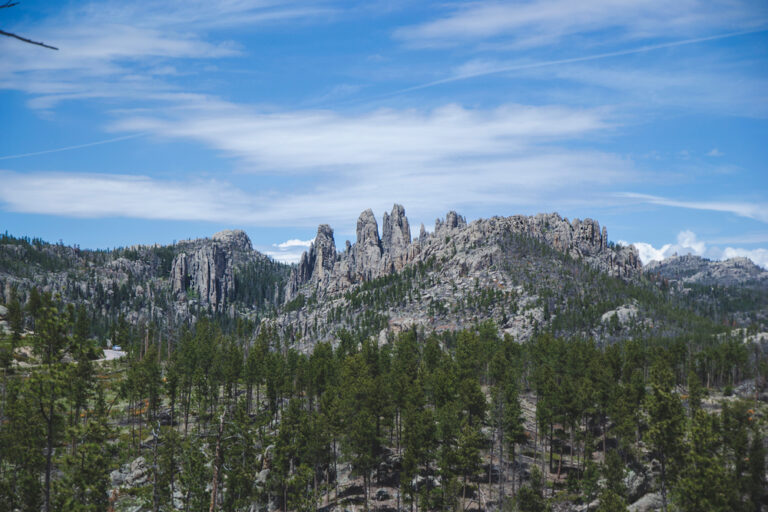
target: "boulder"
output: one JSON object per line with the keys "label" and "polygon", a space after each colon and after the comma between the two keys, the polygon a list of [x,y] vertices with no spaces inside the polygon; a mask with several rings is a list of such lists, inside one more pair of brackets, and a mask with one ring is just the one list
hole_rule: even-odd
{"label": "boulder", "polygon": [[628,508],[629,512],[648,512],[657,511],[662,509],[662,498],[660,493],[651,493],[644,496],[632,504]]}
{"label": "boulder", "polygon": [[126,477],[124,482],[126,486],[132,487],[142,485],[148,481],[148,469],[144,457],[140,456],[130,463],[128,475]]}

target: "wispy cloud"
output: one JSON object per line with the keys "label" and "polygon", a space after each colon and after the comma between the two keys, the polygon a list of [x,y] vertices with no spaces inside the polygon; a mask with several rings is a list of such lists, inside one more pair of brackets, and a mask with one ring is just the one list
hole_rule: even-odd
{"label": "wispy cloud", "polygon": [[713,157],[719,157],[724,156],[724,153],[717,149],[718,148],[714,148],[705,154],[708,156]]}
{"label": "wispy cloud", "polygon": [[346,114],[325,110],[290,111],[273,114],[259,112],[246,106],[214,101],[204,104],[196,101],[150,116],[129,116],[113,125],[113,130],[149,132],[161,137],[189,139],[199,141],[245,161],[250,171],[308,171],[332,168],[338,171],[347,170],[356,174],[376,169],[394,173],[412,172],[458,166],[466,170],[487,166],[489,161],[525,153],[533,145],[584,137],[613,126],[608,111],[549,106],[534,107],[519,105],[506,105],[491,109],[470,109],[454,104],[423,110],[411,109],[405,110],[383,109],[361,114]]}
{"label": "wispy cloud", "polygon": [[704,30],[728,30],[752,28],[765,22],[767,15],[765,5],[758,2],[717,0],[713,1],[685,0],[670,3],[660,0],[642,0],[631,2],[620,0],[590,0],[579,2],[564,0],[536,0],[522,3],[509,3],[490,1],[475,2],[455,8],[448,14],[438,19],[400,29],[395,32],[395,37],[409,44],[420,46],[452,46],[474,41],[503,38],[518,48],[552,45],[570,36],[609,31],[617,38],[632,39],[663,37],[673,34],[693,36]]}
{"label": "wispy cloud", "polygon": [[[559,59],[500,59],[486,56],[472,59],[456,67],[443,78],[423,83],[381,95],[381,99],[486,76],[511,74],[515,79],[522,77],[574,82],[604,89],[612,89],[619,93],[622,103],[632,100],[645,106],[664,105],[689,105],[730,114],[758,116],[768,114],[768,97],[764,92],[768,86],[765,79],[752,76],[753,63],[747,62],[741,66],[731,58],[720,61],[711,56],[704,62],[688,64],[688,69],[676,62],[673,70],[660,64],[649,67],[622,66],[619,57],[648,53],[660,50],[743,36],[768,30],[760,29],[727,33],[641,46],[614,51],[594,53]],[[547,93],[561,101],[567,98],[569,103],[584,103],[584,90],[578,90],[578,96],[568,98],[555,81],[540,93]],[[601,60],[612,60],[612,66],[589,64]],[[595,94],[604,103],[603,95]]]}
{"label": "wispy cloud", "polygon": [[749,218],[763,222],[768,223],[768,204],[761,203],[741,202],[701,201],[688,201],[671,199],[652,195],[633,193],[623,193],[618,196],[640,201],[645,203],[666,206],[699,210],[705,210],[731,213],[743,217]]}
{"label": "wispy cloud", "polygon": [[[692,254],[714,260],[723,260],[738,257],[744,257],[748,258],[761,267],[768,269],[768,249],[762,248],[749,249],[729,246],[725,247],[701,240],[691,230],[683,230],[677,236],[676,243],[668,243],[658,248],[648,243],[638,241],[633,244],[638,250],[639,256],[644,265],[654,261],[662,261],[676,255]],[[629,244],[625,241],[620,241],[624,246]]]}
{"label": "wispy cloud", "polygon": [[132,134],[119,137],[115,137],[98,141],[87,143],[43,150],[34,152],[0,156],[0,160],[5,160],[21,158],[68,151],[118,142],[135,138],[142,136],[144,134]]}
{"label": "wispy cloud", "polygon": [[[3,39],[0,44],[4,64],[0,70],[0,88],[22,90],[38,98],[31,105],[36,108],[49,108],[61,100],[96,98],[140,98],[152,92],[164,91],[174,88],[160,78],[179,72],[168,61],[196,60],[229,57],[240,54],[244,48],[231,40],[228,30],[232,28],[301,19],[311,19],[330,10],[321,3],[226,0],[220,2],[186,1],[164,2],[160,10],[155,3],[147,1],[127,2],[112,1],[65,5],[55,14],[33,26],[36,37],[53,42],[60,48],[59,52],[40,52],[31,47]],[[15,28],[24,31],[29,27],[21,25]]]}
{"label": "wispy cloud", "polygon": [[1,172],[0,177],[4,185],[0,190],[0,200],[5,204],[8,211],[86,218],[113,217],[127,217],[145,219],[182,220],[222,222],[234,222],[242,218],[246,220],[253,215],[250,205],[254,199],[225,183],[212,180],[179,182],[162,181],[143,176],[94,174],[44,173],[25,173]]}
{"label": "wispy cloud", "polygon": [[288,226],[314,228],[321,222],[329,222],[344,235],[354,233],[354,220],[361,211],[370,207],[379,213],[389,209],[394,201],[405,204],[414,225],[421,221],[428,223],[449,209],[472,208],[479,204],[498,212],[517,213],[522,208],[538,211],[562,208],[579,197],[579,204],[592,206],[604,197],[606,188],[615,183],[636,179],[629,163],[609,154],[540,147],[526,154],[508,155],[501,159],[458,161],[442,164],[424,163],[412,168],[380,163],[355,168],[349,172],[325,175],[319,180],[313,178],[300,190],[274,190],[251,192],[222,181],[190,178],[184,182],[163,180],[142,176],[54,173],[0,173],[3,184],[0,197],[6,211],[89,218],[117,217],[218,222],[241,226]]}

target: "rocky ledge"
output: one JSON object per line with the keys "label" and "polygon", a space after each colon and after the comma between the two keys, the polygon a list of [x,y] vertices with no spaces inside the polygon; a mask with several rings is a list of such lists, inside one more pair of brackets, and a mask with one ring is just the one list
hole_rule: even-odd
{"label": "rocky ledge", "polygon": [[421,226],[418,238],[412,239],[408,220],[402,205],[395,204],[390,213],[383,214],[381,238],[373,210],[364,210],[358,219],[356,231],[357,239],[354,244],[347,243],[344,251],[337,251],[332,228],[326,224],[320,225],[315,239],[309,250],[303,254],[298,265],[292,272],[286,287],[286,302],[302,291],[320,296],[341,292],[355,284],[398,272],[408,265],[425,261],[431,256],[445,250],[448,246],[459,251],[470,251],[478,257],[460,263],[474,268],[489,264],[482,248],[495,245],[508,235],[521,235],[535,238],[572,257],[584,260],[594,267],[617,277],[628,278],[637,274],[642,268],[635,246],[626,247],[609,245],[607,229],[591,219],[569,221],[556,213],[527,216],[520,215],[477,220],[468,224],[465,218],[453,211],[449,212],[444,219],[437,219],[432,234]]}

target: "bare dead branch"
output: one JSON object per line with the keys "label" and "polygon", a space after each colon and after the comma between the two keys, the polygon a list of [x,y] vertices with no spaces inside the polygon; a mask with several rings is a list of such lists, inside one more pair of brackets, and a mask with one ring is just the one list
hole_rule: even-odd
{"label": "bare dead branch", "polygon": [[54,50],[58,50],[58,48],[53,46],[48,45],[42,42],[37,42],[15,34],[0,30],[0,34],[9,37],[14,38],[27,43],[36,45],[44,47],[50,49]]}

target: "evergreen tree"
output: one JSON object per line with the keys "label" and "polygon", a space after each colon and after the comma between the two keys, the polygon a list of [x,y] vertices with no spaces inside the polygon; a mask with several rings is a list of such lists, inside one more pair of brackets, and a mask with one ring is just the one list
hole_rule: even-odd
{"label": "evergreen tree", "polygon": [[660,485],[664,512],[667,512],[667,492],[669,487],[675,480],[681,454],[681,448],[684,432],[685,418],[680,398],[672,391],[673,376],[667,365],[660,358],[651,370],[651,393],[647,397],[645,403],[648,426],[644,436],[654,456],[660,461]]}
{"label": "evergreen tree", "polygon": [[64,457],[62,465],[62,478],[56,482],[56,509],[83,512],[100,512],[108,508],[108,490],[110,486],[109,472],[111,457],[109,441],[112,435],[111,429],[108,424],[107,409],[101,389],[99,387],[94,405],[94,410],[84,425],[77,425],[72,428],[79,436],[77,451]]}
{"label": "evergreen tree", "polygon": [[362,354],[358,353],[347,358],[343,366],[341,379],[345,384],[342,397],[342,413],[345,429],[343,440],[343,449],[350,458],[354,470],[364,478],[365,508],[367,511],[370,488],[371,472],[376,463],[376,455],[379,451],[380,441],[376,435],[377,413],[373,406],[374,382],[369,369]]}
{"label": "evergreen tree", "polygon": [[730,495],[734,490],[734,482],[723,460],[719,431],[719,416],[710,414],[700,409],[693,413],[685,462],[682,467],[675,489],[675,503],[682,512],[691,512],[705,510],[715,512],[730,510],[734,500]]}

